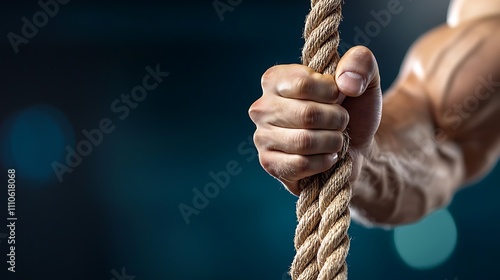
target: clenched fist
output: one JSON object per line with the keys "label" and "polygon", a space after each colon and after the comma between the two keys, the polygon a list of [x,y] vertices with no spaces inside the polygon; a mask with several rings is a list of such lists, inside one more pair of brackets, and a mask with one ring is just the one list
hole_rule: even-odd
{"label": "clenched fist", "polygon": [[254,141],[259,153],[260,163],[269,174],[281,181],[292,194],[299,195],[298,180],[326,171],[338,161],[338,153],[343,145],[343,131],[347,129],[351,139],[349,152],[353,160],[353,176],[351,180],[355,179],[361,167],[363,156],[369,153],[372,141],[380,123],[382,108],[382,98],[379,73],[377,63],[371,51],[364,47],[355,47],[348,51],[340,61],[334,76],[317,73],[303,65],[282,65],[273,67],[267,70],[262,77],[263,95],[249,108],[249,115],[257,127],[254,137]]}

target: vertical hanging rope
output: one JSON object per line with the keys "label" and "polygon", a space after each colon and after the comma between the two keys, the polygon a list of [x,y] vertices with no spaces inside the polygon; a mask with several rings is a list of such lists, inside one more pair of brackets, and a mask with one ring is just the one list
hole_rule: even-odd
{"label": "vertical hanging rope", "polygon": [[[294,242],[296,254],[292,264],[290,273],[293,280],[334,280],[347,279],[347,269],[346,260],[349,249],[350,240],[347,234],[350,223],[349,203],[351,199],[351,188],[349,181],[352,169],[352,160],[347,154],[349,136],[344,132],[344,145],[339,156],[339,161],[328,171],[299,181],[302,192],[297,203],[297,211],[298,225],[296,229]],[[340,58],[337,49],[340,41],[338,29],[342,16],[341,11],[342,0],[311,0],[311,11],[307,17],[304,32],[305,44],[302,53],[303,63],[317,72],[334,75],[337,64]]]}

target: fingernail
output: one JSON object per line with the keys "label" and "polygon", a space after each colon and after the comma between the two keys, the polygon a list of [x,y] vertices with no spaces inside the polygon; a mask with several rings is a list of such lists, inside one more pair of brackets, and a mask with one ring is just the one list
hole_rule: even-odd
{"label": "fingernail", "polygon": [[364,88],[364,81],[363,77],[359,74],[354,72],[344,72],[344,73],[340,75],[337,81],[337,84],[341,90],[342,91],[355,94],[361,94]]}

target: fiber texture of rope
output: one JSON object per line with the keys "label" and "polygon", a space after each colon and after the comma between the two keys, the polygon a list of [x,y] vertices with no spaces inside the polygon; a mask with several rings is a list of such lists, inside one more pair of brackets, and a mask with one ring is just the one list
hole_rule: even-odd
{"label": "fiber texture of rope", "polygon": [[[334,280],[347,279],[347,270],[346,259],[348,254],[350,241],[347,233],[350,225],[350,218],[349,205],[352,195],[349,179],[352,169],[352,159],[347,154],[349,136],[344,132],[344,145],[339,157],[339,161],[328,171],[299,181],[302,192],[297,203],[297,211],[298,225],[296,229],[294,243],[296,251],[296,255],[291,266],[290,274],[293,280]],[[305,43],[302,53],[303,64],[320,73],[334,75],[337,64],[340,58],[337,49],[340,41],[338,27],[342,18],[341,10],[342,0],[311,0],[311,12],[307,17],[304,32]]]}

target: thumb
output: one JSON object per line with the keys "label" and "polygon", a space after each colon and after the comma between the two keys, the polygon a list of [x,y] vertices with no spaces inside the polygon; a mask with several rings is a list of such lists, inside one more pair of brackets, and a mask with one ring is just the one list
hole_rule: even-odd
{"label": "thumb", "polygon": [[352,148],[355,148],[361,151],[368,147],[371,143],[380,123],[382,111],[382,96],[378,66],[375,58],[371,51],[365,47],[354,47],[347,52],[340,61],[336,71],[336,76],[337,86],[340,92],[347,96],[342,105],[349,113],[350,119],[348,127],[351,140],[350,144]]}
{"label": "thumb", "polygon": [[367,91],[376,88],[376,89],[380,88],[380,79],[378,66],[375,58],[372,52],[367,48],[363,46],[358,46],[350,49],[341,59],[338,64],[335,75],[336,80],[339,92],[348,97],[358,97]]}

